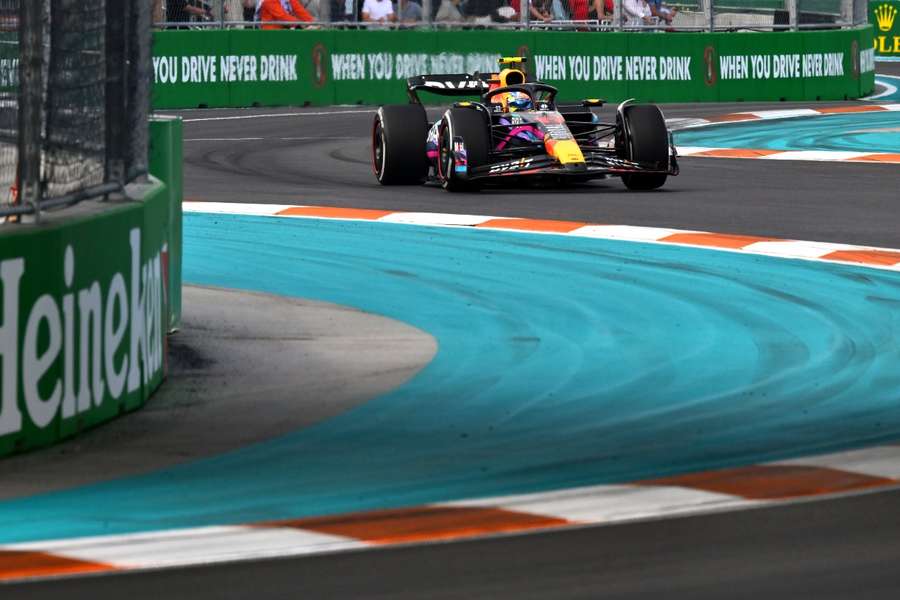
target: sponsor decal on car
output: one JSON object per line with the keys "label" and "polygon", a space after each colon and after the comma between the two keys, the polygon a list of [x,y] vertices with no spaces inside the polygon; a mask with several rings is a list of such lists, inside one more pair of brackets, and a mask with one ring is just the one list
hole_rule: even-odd
{"label": "sponsor decal on car", "polygon": [[477,80],[459,81],[448,80],[442,81],[432,80],[428,80],[423,83],[427,87],[441,89],[480,90],[486,87],[483,82]]}
{"label": "sponsor decal on car", "polygon": [[551,139],[558,140],[569,140],[573,137],[565,124],[545,124],[544,128],[547,134]]}
{"label": "sponsor decal on car", "polygon": [[526,158],[524,157],[520,159],[497,164],[490,167],[489,174],[500,174],[523,170],[529,167],[533,161],[531,157]]}
{"label": "sponsor decal on car", "polygon": [[462,138],[457,136],[453,140],[454,171],[458,173],[467,173],[467,152]]}

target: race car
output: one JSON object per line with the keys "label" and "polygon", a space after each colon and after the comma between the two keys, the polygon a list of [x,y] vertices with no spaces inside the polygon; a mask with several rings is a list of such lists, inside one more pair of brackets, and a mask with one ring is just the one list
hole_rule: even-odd
{"label": "race car", "polygon": [[[661,187],[670,175],[679,174],[675,148],[659,107],[627,100],[617,107],[615,123],[603,123],[591,109],[604,105],[601,99],[587,99],[577,103],[557,103],[557,88],[531,79],[525,72],[525,57],[501,57],[498,73],[480,74],[421,75],[407,79],[408,104],[379,106],[372,129],[372,153],[375,176],[383,186],[437,182],[448,191],[474,191],[487,184],[533,181],[555,182],[578,181],[618,176],[630,190],[649,190]],[[418,95],[421,91],[450,96],[477,96],[479,100],[455,101],[435,123],[430,123]]]}

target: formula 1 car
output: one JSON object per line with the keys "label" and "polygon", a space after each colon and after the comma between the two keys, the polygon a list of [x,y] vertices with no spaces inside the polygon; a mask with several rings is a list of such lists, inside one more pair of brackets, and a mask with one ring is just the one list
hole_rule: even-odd
{"label": "formula 1 car", "polygon": [[[475,191],[484,184],[518,181],[582,181],[618,175],[630,190],[649,190],[661,187],[669,176],[678,174],[675,148],[659,107],[625,101],[617,107],[615,123],[603,123],[591,109],[603,105],[603,100],[587,99],[575,104],[556,103],[557,88],[531,79],[524,70],[525,57],[500,58],[500,73],[480,74],[421,75],[407,79],[408,104],[380,106],[374,121],[372,139],[374,172],[382,185],[415,184],[434,180],[450,191]],[[457,101],[434,123],[429,123],[418,93],[424,91],[447,96],[480,96],[480,101]]]}

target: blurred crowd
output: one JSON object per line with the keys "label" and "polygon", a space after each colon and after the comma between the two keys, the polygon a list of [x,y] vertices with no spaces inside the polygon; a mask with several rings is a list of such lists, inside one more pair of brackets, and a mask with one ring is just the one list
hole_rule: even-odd
{"label": "blurred crowd", "polygon": [[[327,21],[346,24],[357,23],[414,25],[425,22],[469,25],[486,25],[521,21],[522,0],[432,0],[430,20],[418,0],[154,0],[154,20],[171,28],[189,27],[194,23],[223,21],[227,22],[256,23],[263,29],[278,29],[304,23],[326,21],[320,3],[329,2]],[[576,22],[607,23],[613,18],[614,0],[531,0],[527,17],[531,23],[559,24]],[[622,0],[622,22],[630,26],[653,25],[670,25],[677,11],[660,0]]]}

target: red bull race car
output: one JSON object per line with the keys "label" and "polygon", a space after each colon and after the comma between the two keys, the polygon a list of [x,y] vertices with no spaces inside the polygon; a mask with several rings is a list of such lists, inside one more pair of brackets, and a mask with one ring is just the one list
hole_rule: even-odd
{"label": "red bull race car", "polygon": [[[659,107],[625,101],[617,107],[615,123],[605,123],[590,109],[602,106],[603,100],[589,99],[571,105],[556,102],[557,88],[530,79],[524,69],[525,57],[501,58],[499,73],[481,74],[420,75],[407,80],[409,104],[380,106],[374,121],[372,139],[374,173],[382,185],[418,184],[432,181],[451,191],[474,191],[486,184],[522,181],[566,182],[619,176],[630,190],[649,190],[661,187],[670,175],[678,175],[675,147]],[[424,91],[447,96],[479,96],[479,101],[456,101],[436,122],[430,123],[417,93]]]}

